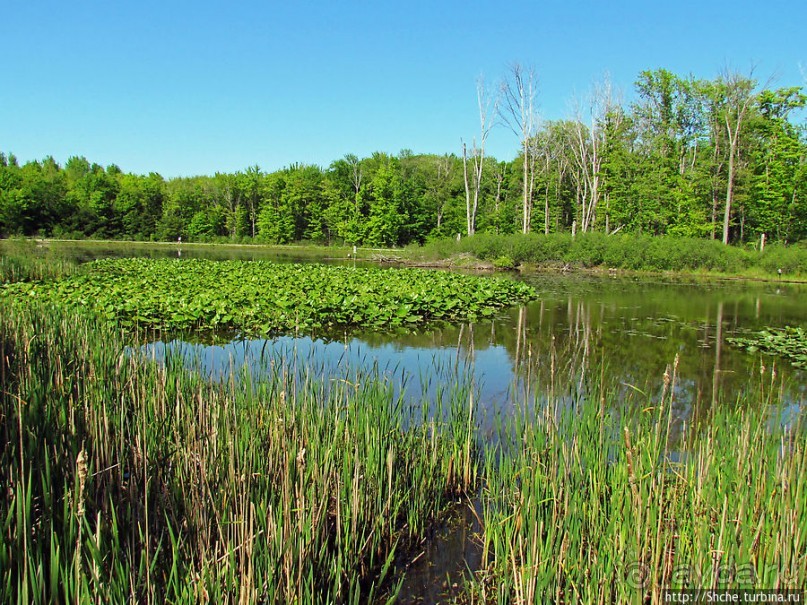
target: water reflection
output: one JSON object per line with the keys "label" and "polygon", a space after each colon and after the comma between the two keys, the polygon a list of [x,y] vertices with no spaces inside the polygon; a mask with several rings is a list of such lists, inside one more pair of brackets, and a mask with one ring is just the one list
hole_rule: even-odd
{"label": "water reflection", "polygon": [[332,264],[342,264],[371,263],[371,261],[356,260],[355,256],[349,255],[343,249],[311,248],[288,246],[278,247],[255,245],[233,245],[189,243],[176,242],[172,243],[110,242],[99,241],[77,242],[61,242],[57,240],[44,243],[38,252],[78,263],[83,263],[105,258],[127,258],[131,257],[221,260],[242,260],[246,261],[265,260],[276,262],[322,262]]}
{"label": "water reflection", "polygon": [[[354,332],[334,341],[314,335],[253,340],[237,340],[221,345],[194,344],[179,340],[146,346],[148,353],[161,360],[168,350],[196,360],[213,378],[222,379],[245,363],[257,369],[271,355],[292,359],[301,372],[328,380],[351,371],[377,372],[400,394],[418,406],[424,395],[431,402],[458,380],[471,380],[477,391],[483,431],[492,431],[495,414],[511,412],[516,402],[558,400],[574,405],[588,395],[592,381],[600,381],[627,405],[642,406],[661,395],[664,371],[677,355],[680,360],[674,394],[675,424],[703,420],[716,405],[735,405],[741,392],[759,392],[760,406],[772,391],[781,392],[788,418],[805,408],[805,374],[774,358],[747,354],[728,345],[725,338],[767,326],[803,325],[807,311],[800,302],[801,289],[762,285],[649,283],[645,281],[602,279],[553,279],[536,277],[532,279],[542,298],[532,304],[507,310],[490,322],[435,327],[402,333]],[[767,390],[760,391],[762,374],[768,383]]]}
{"label": "water reflection", "polygon": [[[417,406],[423,402],[448,401],[452,390],[459,384],[472,386],[482,416],[492,422],[496,413],[509,405],[511,387],[516,377],[506,347],[499,345],[487,345],[477,352],[473,337],[474,327],[466,324],[457,329],[457,341],[447,345],[415,346],[394,342],[372,345],[361,339],[353,337],[340,341],[331,341],[305,336],[233,341],[222,345],[209,345],[176,340],[145,345],[144,350],[149,357],[162,361],[169,355],[180,355],[188,365],[195,367],[215,380],[226,380],[241,374],[241,367],[250,367],[252,376],[258,376],[269,368],[282,366],[291,372],[291,377],[301,384],[312,379],[316,381],[347,380],[354,384],[368,377],[376,377],[390,385],[395,396]],[[493,427],[487,422],[483,429]]]}

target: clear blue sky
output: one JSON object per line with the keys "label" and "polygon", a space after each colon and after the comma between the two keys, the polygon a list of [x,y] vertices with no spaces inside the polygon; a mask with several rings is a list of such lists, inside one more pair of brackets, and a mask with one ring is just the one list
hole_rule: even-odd
{"label": "clear blue sky", "polygon": [[[571,97],[584,95],[606,71],[628,101],[639,71],[664,67],[679,74],[713,79],[726,65],[746,74],[753,65],[758,80],[776,75],[775,86],[804,85],[800,64],[807,71],[807,3],[802,0],[712,0],[599,2],[511,0],[503,3],[468,1],[346,2],[342,0],[214,2],[206,0],[141,0],[130,2],[6,0],[0,14],[3,59],[0,74],[0,150],[15,153],[21,162],[51,155],[61,163],[74,154],[104,165],[115,163],[129,173],[159,172],[165,177],[235,171],[257,164],[268,171],[296,162],[326,165],[349,152],[363,157],[377,150],[395,153],[406,147],[418,153],[459,153],[461,136],[469,140],[479,131],[474,83],[481,73],[492,87],[513,61],[534,65],[539,78],[538,109],[544,120],[568,117]],[[500,128],[491,134],[488,151],[501,159],[513,158],[518,142],[511,132]]]}

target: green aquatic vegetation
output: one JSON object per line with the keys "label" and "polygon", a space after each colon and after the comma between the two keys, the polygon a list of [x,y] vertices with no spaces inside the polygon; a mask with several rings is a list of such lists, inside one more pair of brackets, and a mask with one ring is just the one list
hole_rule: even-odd
{"label": "green aquatic vegetation", "polygon": [[786,358],[796,367],[807,368],[807,334],[803,328],[787,326],[783,328],[768,328],[751,337],[744,337],[728,338],[727,341],[752,353],[759,351],[767,354],[780,356]]}
{"label": "green aquatic vegetation", "polygon": [[61,258],[27,241],[0,241],[0,284],[17,282],[47,280],[63,278],[76,273],[78,269],[78,263],[68,259]]}
{"label": "green aquatic vegetation", "polygon": [[0,301],[0,526],[0,603],[228,603],[374,603],[382,592],[394,596],[398,580],[389,573],[397,553],[419,543],[454,496],[475,489],[473,414],[467,389],[458,389],[429,420],[421,416],[428,405],[407,407],[380,373],[346,372],[342,380],[325,381],[314,370],[298,378],[294,368],[310,360],[282,356],[267,358],[260,375],[250,376],[247,366],[238,380],[214,382],[186,367],[180,357],[169,357],[161,364],[127,347],[128,337],[98,318],[34,304],[6,306]]}
{"label": "green aquatic vegetation", "polygon": [[349,326],[384,328],[419,324],[433,320],[460,321],[495,316],[496,310],[537,297],[532,287],[516,281],[417,269],[386,269],[317,265],[277,264],[266,261],[232,261],[125,259],[107,259],[89,263],[80,274],[56,282],[8,284],[0,292],[0,297],[26,297],[76,309],[83,309],[127,327],[182,329],[235,329],[247,334],[265,334],[302,329]]}
{"label": "green aquatic vegetation", "polygon": [[484,466],[482,491],[484,564],[469,587],[476,603],[662,603],[664,589],[803,587],[807,581],[807,506],[807,444],[803,419],[786,415],[787,405],[776,388],[764,387],[771,377],[763,376],[759,392],[751,388],[733,406],[717,405],[707,423],[683,422],[679,437],[673,437],[672,426],[682,421],[675,399],[676,370],[666,373],[660,401],[637,391],[620,407],[617,393],[591,375],[589,397],[575,396],[574,387],[547,399],[544,406],[524,407],[504,422],[495,464]]}

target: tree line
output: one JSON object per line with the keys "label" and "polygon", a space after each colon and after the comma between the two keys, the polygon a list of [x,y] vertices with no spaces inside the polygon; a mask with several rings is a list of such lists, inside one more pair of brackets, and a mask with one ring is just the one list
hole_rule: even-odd
{"label": "tree line", "polygon": [[[535,112],[536,77],[533,71],[514,64],[493,92],[478,83],[479,135],[460,144],[457,154],[374,153],[363,159],[349,153],[326,167],[295,164],[270,173],[255,166],[233,173],[166,179],[156,173],[141,175],[125,173],[115,165],[104,167],[80,157],[70,157],[63,167],[51,157],[21,165],[13,154],[0,154],[0,235],[166,240],[343,243],[376,246],[399,246],[457,234],[537,232],[619,232],[711,238],[734,243],[756,242],[763,233],[770,241],[793,242],[807,238],[807,132],[795,118],[807,100],[800,87],[770,88],[748,76],[727,72],[710,81],[676,75],[664,69],[641,72],[635,84],[635,102],[623,104],[606,81],[597,85],[570,119],[541,121]],[[507,126],[520,137],[519,155],[511,161],[500,161],[485,154],[485,144],[493,127]]]}

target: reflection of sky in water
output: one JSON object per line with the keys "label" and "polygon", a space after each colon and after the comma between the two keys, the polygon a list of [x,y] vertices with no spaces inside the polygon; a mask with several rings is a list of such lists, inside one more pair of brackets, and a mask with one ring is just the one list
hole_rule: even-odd
{"label": "reflection of sky in water", "polygon": [[[336,341],[287,336],[272,339],[238,340],[222,345],[195,344],[177,340],[166,343],[158,342],[144,346],[142,352],[161,363],[169,355],[179,355],[185,364],[216,380],[227,380],[233,375],[238,378],[246,366],[256,379],[273,368],[300,382],[308,380],[326,384],[333,380],[359,381],[376,378],[389,385],[396,396],[403,396],[404,401],[418,409],[426,402],[430,407],[440,397],[445,409],[451,402],[452,389],[458,385],[473,385],[479,429],[486,439],[494,439],[495,416],[513,411],[513,400],[524,400],[525,386],[523,375],[516,375],[511,354],[504,345],[489,344],[485,347],[447,346],[411,346],[393,342],[370,344],[358,338]],[[684,429],[697,415],[696,408],[705,404],[696,401],[697,384],[693,379],[677,376],[672,390],[673,408],[670,429],[671,442],[676,442]],[[783,405],[771,405],[769,427],[793,427],[802,412],[807,386],[798,384],[793,392],[783,394]],[[617,401],[653,406],[662,398],[663,386],[658,381],[647,392],[628,382],[622,382],[617,389]],[[584,380],[574,390],[574,396],[562,389],[554,395],[554,407],[558,411],[575,407],[588,395]],[[529,390],[528,400],[537,399],[538,405],[546,405],[546,390]],[[664,399],[669,402],[670,393]]]}
{"label": "reflection of sky in water", "polygon": [[273,339],[243,340],[221,345],[194,344],[178,340],[167,343],[158,342],[143,346],[143,353],[161,363],[167,355],[179,354],[185,363],[215,380],[228,380],[233,372],[237,376],[246,365],[256,377],[263,369],[279,363],[300,380],[311,378],[327,382],[333,379],[355,380],[357,375],[376,377],[392,386],[396,396],[402,395],[407,402],[419,405],[424,399],[432,403],[439,394],[446,402],[452,386],[458,383],[474,385],[476,409],[491,420],[494,414],[509,405],[514,376],[512,361],[504,346],[492,346],[473,352],[472,360],[469,351],[461,347],[412,347],[391,343],[372,345],[355,338],[344,342],[326,341],[305,337],[280,337]]}

